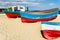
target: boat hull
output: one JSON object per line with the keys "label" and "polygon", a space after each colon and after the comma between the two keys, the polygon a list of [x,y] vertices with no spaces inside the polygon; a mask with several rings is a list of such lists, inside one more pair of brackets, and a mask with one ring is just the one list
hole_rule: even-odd
{"label": "boat hull", "polygon": [[3,12],[5,12],[7,17],[10,18],[14,18],[21,17],[19,13],[19,11],[13,11],[15,12],[7,10],[6,10]]}
{"label": "boat hull", "polygon": [[21,15],[22,22],[30,22],[28,23],[34,22],[47,21],[49,21],[55,19],[57,16],[58,11],[56,11],[48,13],[44,14],[46,13],[42,14],[33,14],[20,11],[20,15]]}
{"label": "boat hull", "polygon": [[23,23],[30,23],[39,22],[46,21],[50,21],[56,18],[57,16],[58,15],[54,16],[50,18],[46,18],[38,19],[34,19],[24,18],[22,17],[21,19]]}
{"label": "boat hull", "polygon": [[15,18],[20,17],[20,14],[16,14],[10,13],[6,13],[6,16],[9,18]]}
{"label": "boat hull", "polygon": [[60,38],[60,30],[42,30],[42,35],[43,33],[44,38],[49,39],[49,40],[52,39]]}
{"label": "boat hull", "polygon": [[60,38],[60,22],[42,22],[42,29],[41,33],[42,31],[42,36],[47,39],[50,40],[57,39],[55,38]]}

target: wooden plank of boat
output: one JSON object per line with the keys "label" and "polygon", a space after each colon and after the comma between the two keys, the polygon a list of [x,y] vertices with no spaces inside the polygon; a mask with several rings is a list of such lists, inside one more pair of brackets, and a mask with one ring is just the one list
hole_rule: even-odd
{"label": "wooden plank of boat", "polygon": [[55,39],[60,37],[59,34],[60,36],[60,22],[44,22],[40,23],[42,24],[42,34],[46,39],[51,40]]}

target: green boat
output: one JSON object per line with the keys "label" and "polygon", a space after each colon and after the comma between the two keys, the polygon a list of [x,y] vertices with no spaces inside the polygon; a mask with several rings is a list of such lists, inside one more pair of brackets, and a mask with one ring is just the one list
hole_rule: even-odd
{"label": "green boat", "polygon": [[5,12],[7,17],[10,18],[14,18],[21,17],[19,13],[20,13],[20,10],[25,11],[25,8],[22,6],[11,6],[13,7],[8,7],[6,11],[5,9],[4,12]]}

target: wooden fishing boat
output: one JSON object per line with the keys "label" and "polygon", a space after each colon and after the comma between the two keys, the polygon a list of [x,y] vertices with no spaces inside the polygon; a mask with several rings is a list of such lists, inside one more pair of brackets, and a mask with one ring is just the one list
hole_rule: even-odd
{"label": "wooden fishing boat", "polygon": [[20,15],[21,15],[22,22],[30,22],[28,23],[35,22],[44,21],[48,21],[52,20],[56,18],[58,13],[58,9],[57,8],[53,8],[53,9],[46,10],[38,11],[27,11],[29,12],[25,11],[27,12],[20,11]]}
{"label": "wooden fishing boat", "polygon": [[43,22],[41,23],[42,25],[42,29],[41,33],[42,31],[42,36],[48,40],[53,40],[57,38],[60,38],[59,34],[60,36],[60,22]]}
{"label": "wooden fishing boat", "polygon": [[17,12],[16,12],[5,10],[5,12],[8,18],[15,18],[20,17],[18,10]]}
{"label": "wooden fishing boat", "polygon": [[8,18],[14,18],[21,17],[19,13],[21,11],[19,10],[24,11],[25,11],[24,7],[22,6],[11,6],[13,7],[8,7],[7,10],[4,11],[6,14]]}

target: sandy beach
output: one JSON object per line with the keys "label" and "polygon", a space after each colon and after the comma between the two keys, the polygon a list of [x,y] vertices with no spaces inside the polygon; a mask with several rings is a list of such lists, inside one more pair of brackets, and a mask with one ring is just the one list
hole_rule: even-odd
{"label": "sandy beach", "polygon": [[[21,22],[21,18],[9,18],[4,14],[0,14],[0,40],[47,40],[43,38],[41,32],[40,33],[41,29],[41,22],[33,23],[23,23]],[[60,15],[58,15],[57,18],[49,22],[60,22]],[[60,40],[60,38],[56,39],[54,40]]]}

